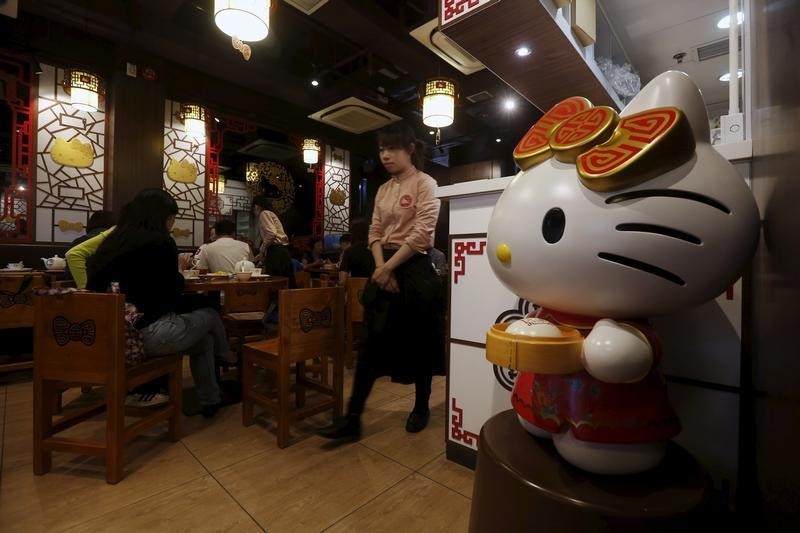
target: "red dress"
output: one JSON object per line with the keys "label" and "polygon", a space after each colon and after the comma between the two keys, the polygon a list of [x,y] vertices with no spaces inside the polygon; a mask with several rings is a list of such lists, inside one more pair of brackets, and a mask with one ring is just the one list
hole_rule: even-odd
{"label": "red dress", "polygon": [[[585,371],[566,375],[519,373],[512,394],[512,406],[525,420],[550,433],[560,433],[570,428],[577,439],[591,442],[627,444],[657,442],[670,439],[681,431],[680,423],[668,401],[666,386],[658,370],[660,349],[657,337],[649,328],[640,323],[625,321],[629,325],[634,326],[646,336],[654,350],[654,364],[649,374],[637,383],[612,384],[599,381]],[[555,324],[578,329],[585,338],[599,319],[567,314],[541,307],[529,316],[542,318]]]}

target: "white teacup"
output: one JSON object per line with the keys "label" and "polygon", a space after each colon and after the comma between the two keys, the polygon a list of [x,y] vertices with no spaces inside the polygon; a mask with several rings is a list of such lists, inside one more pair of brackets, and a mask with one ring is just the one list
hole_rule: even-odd
{"label": "white teacup", "polygon": [[197,278],[199,275],[199,270],[192,269],[188,269],[181,272],[185,279],[193,278]]}
{"label": "white teacup", "polygon": [[251,271],[253,276],[260,276],[262,273],[262,268],[253,268]]}
{"label": "white teacup", "polygon": [[20,270],[24,268],[24,262],[20,261],[20,262],[7,263],[7,269],[12,270]]}

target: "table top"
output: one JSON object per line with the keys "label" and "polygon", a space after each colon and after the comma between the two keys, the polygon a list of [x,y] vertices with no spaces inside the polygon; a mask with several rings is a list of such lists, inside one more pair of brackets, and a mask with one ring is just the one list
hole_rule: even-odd
{"label": "table top", "polygon": [[259,284],[267,284],[277,286],[286,286],[283,288],[288,288],[288,278],[279,276],[270,276],[265,278],[255,279],[251,279],[247,281],[239,281],[235,278],[231,279],[216,279],[212,278],[197,280],[186,280],[185,285],[185,292],[209,292],[220,291],[237,286],[243,286]]}
{"label": "table top", "polygon": [[308,267],[303,270],[310,273],[323,274],[323,273],[327,274],[338,274],[339,270],[338,268],[332,268],[312,267]]}

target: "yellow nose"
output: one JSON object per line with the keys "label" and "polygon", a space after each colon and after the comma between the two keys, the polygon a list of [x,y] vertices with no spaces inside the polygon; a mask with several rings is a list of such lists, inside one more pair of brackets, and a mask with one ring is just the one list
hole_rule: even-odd
{"label": "yellow nose", "polygon": [[506,243],[501,243],[497,248],[496,255],[499,261],[506,265],[508,265],[511,261],[512,256],[510,247]]}

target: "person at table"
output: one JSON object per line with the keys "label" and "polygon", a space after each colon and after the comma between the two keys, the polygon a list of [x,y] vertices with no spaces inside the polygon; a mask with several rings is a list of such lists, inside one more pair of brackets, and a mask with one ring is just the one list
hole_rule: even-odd
{"label": "person at table", "polygon": [[221,219],[214,224],[216,240],[203,246],[196,266],[200,269],[207,269],[211,272],[217,272],[221,271],[231,273],[235,271],[235,264],[243,260],[252,261],[253,257],[249,245],[234,238],[235,232],[235,224],[232,220]]}
{"label": "person at table", "polygon": [[335,267],[340,268],[341,262],[345,252],[348,249],[352,246],[352,234],[348,233],[340,235],[339,242],[340,253]]}
{"label": "person at table", "polygon": [[262,194],[254,198],[252,203],[254,214],[258,222],[259,235],[261,239],[258,253],[255,258],[256,263],[261,265],[263,273],[275,276],[288,277],[291,289],[296,287],[293,275],[294,271],[288,246],[289,242],[280,219],[271,209],[271,200]]}
{"label": "person at table", "polygon": [[316,238],[311,240],[310,250],[305,253],[302,260],[304,265],[304,269],[321,268],[327,261],[324,256],[324,243],[322,239]]}
{"label": "person at table", "polygon": [[433,246],[440,202],[435,196],[436,181],[421,171],[424,151],[423,143],[416,139],[410,126],[398,122],[379,132],[378,141],[381,162],[391,178],[378,189],[367,241],[376,265],[362,297],[367,334],[359,354],[347,415],[319,432],[322,437],[359,439],[361,434],[360,418],[373,384],[378,377],[389,374],[395,382],[415,383],[415,403],[406,423],[406,431],[414,433],[423,430],[428,424],[432,375],[444,375],[443,315],[444,311],[443,288],[425,251]]}
{"label": "person at table", "polygon": [[176,313],[184,290],[184,280],[178,270],[178,256],[176,244],[170,234],[178,211],[176,201],[163,189],[147,189],[139,194],[125,209],[115,230],[106,237],[88,261],[88,289],[105,293],[113,281],[117,283],[127,302],[134,304],[142,316],[135,324],[142,337],[145,354],[151,358],[176,353],[189,353],[190,366],[203,416],[209,418],[215,415],[220,403],[220,391],[216,378],[216,358],[226,358],[230,352],[224,327],[219,314],[211,308],[203,308],[181,314]]}
{"label": "person at table", "polygon": [[352,245],[343,250],[340,264],[339,279],[339,286],[345,286],[348,277],[364,277],[369,278],[375,270],[375,262],[372,253],[367,246],[368,242],[368,237],[369,223],[364,219],[355,219],[351,224],[351,231],[350,236]]}

